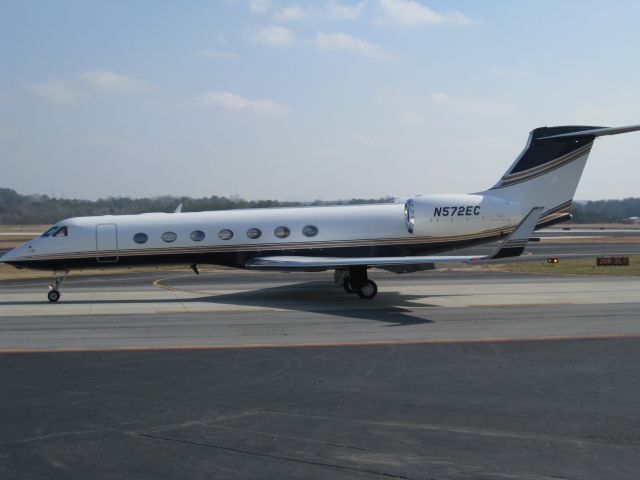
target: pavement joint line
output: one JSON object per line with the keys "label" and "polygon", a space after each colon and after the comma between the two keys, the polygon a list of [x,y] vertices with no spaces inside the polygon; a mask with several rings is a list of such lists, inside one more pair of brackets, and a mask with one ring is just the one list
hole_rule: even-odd
{"label": "pavement joint line", "polygon": [[380,477],[392,478],[408,480],[411,478],[400,474],[395,474],[379,470],[368,469],[345,465],[337,463],[323,462],[288,456],[274,454],[210,443],[199,442],[190,440],[174,438],[163,436],[139,433],[138,436],[150,439],[177,443],[199,447],[218,449],[239,454],[266,458],[327,468],[343,470],[354,472],[363,473]]}
{"label": "pavement joint line", "polygon": [[443,345],[464,344],[507,343],[541,342],[552,341],[585,341],[633,339],[640,339],[640,334],[604,334],[606,335],[554,336],[508,337],[491,337],[475,339],[451,339],[395,340],[378,340],[355,342],[308,342],[285,344],[262,343],[226,345],[188,345],[166,346],[130,346],[87,348],[56,348],[32,349],[26,348],[0,349],[0,355],[44,353],[89,353],[112,352],[159,351],[186,351],[209,350],[232,350],[278,348],[339,347],[378,346]]}

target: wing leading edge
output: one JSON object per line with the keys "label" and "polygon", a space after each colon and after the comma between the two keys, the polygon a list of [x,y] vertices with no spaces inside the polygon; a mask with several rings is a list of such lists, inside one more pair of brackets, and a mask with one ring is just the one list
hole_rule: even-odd
{"label": "wing leading edge", "polygon": [[490,255],[480,256],[419,256],[397,257],[354,257],[350,258],[334,257],[288,256],[273,256],[257,257],[248,261],[245,266],[250,269],[277,270],[306,270],[341,268],[357,266],[376,267],[446,263],[471,263],[479,261],[518,256],[523,252],[530,237],[543,210],[543,207],[535,207],[526,215],[520,223]]}

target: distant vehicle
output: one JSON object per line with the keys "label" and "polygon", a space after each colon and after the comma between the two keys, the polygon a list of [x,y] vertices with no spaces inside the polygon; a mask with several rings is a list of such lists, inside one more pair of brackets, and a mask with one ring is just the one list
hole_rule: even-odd
{"label": "distant vehicle", "polygon": [[[48,295],[49,301],[56,302],[60,297],[59,286],[65,274],[72,270],[90,267],[179,264],[190,265],[196,274],[198,264],[215,264],[240,268],[285,271],[335,270],[335,281],[348,292],[356,293],[362,298],[374,298],[378,287],[368,276],[368,268],[377,267],[401,273],[430,268],[441,262],[474,262],[518,255],[522,253],[533,230],[571,219],[569,208],[591,148],[596,137],[640,130],[638,125],[618,128],[583,126],[542,127],[531,131],[526,147],[495,186],[485,191],[470,194],[420,195],[393,203],[369,205],[237,210],[190,213],[157,213],[133,215],[82,217],[63,220],[50,228],[40,236],[6,253],[0,261],[22,268],[53,270],[55,276]],[[504,239],[494,252],[486,256],[443,256],[434,254],[465,246],[497,240]]]}
{"label": "distant vehicle", "polygon": [[640,217],[634,216],[632,217],[631,217],[623,219],[623,224],[640,224]]}

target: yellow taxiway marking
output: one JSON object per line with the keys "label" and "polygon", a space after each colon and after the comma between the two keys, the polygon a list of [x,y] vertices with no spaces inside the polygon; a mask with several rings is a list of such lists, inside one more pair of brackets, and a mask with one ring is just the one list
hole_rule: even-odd
{"label": "yellow taxiway marking", "polygon": [[162,281],[167,280],[174,277],[165,277],[158,279],[153,282],[153,285],[159,288],[161,288],[172,291],[176,291],[179,290],[173,287],[167,286],[161,283]]}
{"label": "yellow taxiway marking", "polygon": [[640,335],[634,334],[611,334],[609,335],[579,336],[548,336],[526,337],[495,337],[475,339],[431,339],[403,341],[399,340],[380,340],[353,342],[307,342],[287,344],[258,343],[252,344],[218,345],[193,345],[171,346],[133,346],[86,348],[59,348],[27,349],[0,349],[0,354],[43,353],[80,353],[105,352],[155,351],[220,350],[247,349],[282,348],[331,347],[380,346],[431,345],[464,344],[503,343],[509,343],[555,341],[607,340],[624,339],[640,339]]}
{"label": "yellow taxiway marking", "polygon": [[164,281],[183,277],[192,276],[190,275],[175,275],[173,276],[165,277],[158,279],[153,282],[153,285],[159,288],[161,288],[169,291],[180,292],[195,294],[209,295],[213,294],[210,292],[203,291],[197,290],[193,290],[181,289],[169,286],[162,283]]}

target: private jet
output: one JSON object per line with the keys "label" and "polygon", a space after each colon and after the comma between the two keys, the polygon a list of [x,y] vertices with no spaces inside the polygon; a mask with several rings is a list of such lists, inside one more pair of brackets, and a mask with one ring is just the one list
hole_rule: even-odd
{"label": "private jet", "polygon": [[[198,265],[209,264],[248,269],[282,271],[312,271],[333,270],[336,284],[364,299],[374,299],[378,290],[376,283],[367,277],[370,267],[402,273],[431,269],[436,263],[454,262],[472,263],[522,255],[532,231],[571,219],[570,206],[593,143],[597,137],[640,130],[640,125],[615,128],[587,126],[540,127],[531,131],[525,148],[495,185],[488,190],[469,194],[420,195],[384,204],[235,210],[183,213],[153,213],[70,218],[59,222],[34,239],[6,253],[0,260],[18,268],[42,269],[54,271],[54,279],[49,287],[48,300],[56,303],[60,298],[59,287],[66,274],[76,269],[153,265],[189,265],[197,275]],[[450,250],[502,240],[489,255],[440,255]]]}

